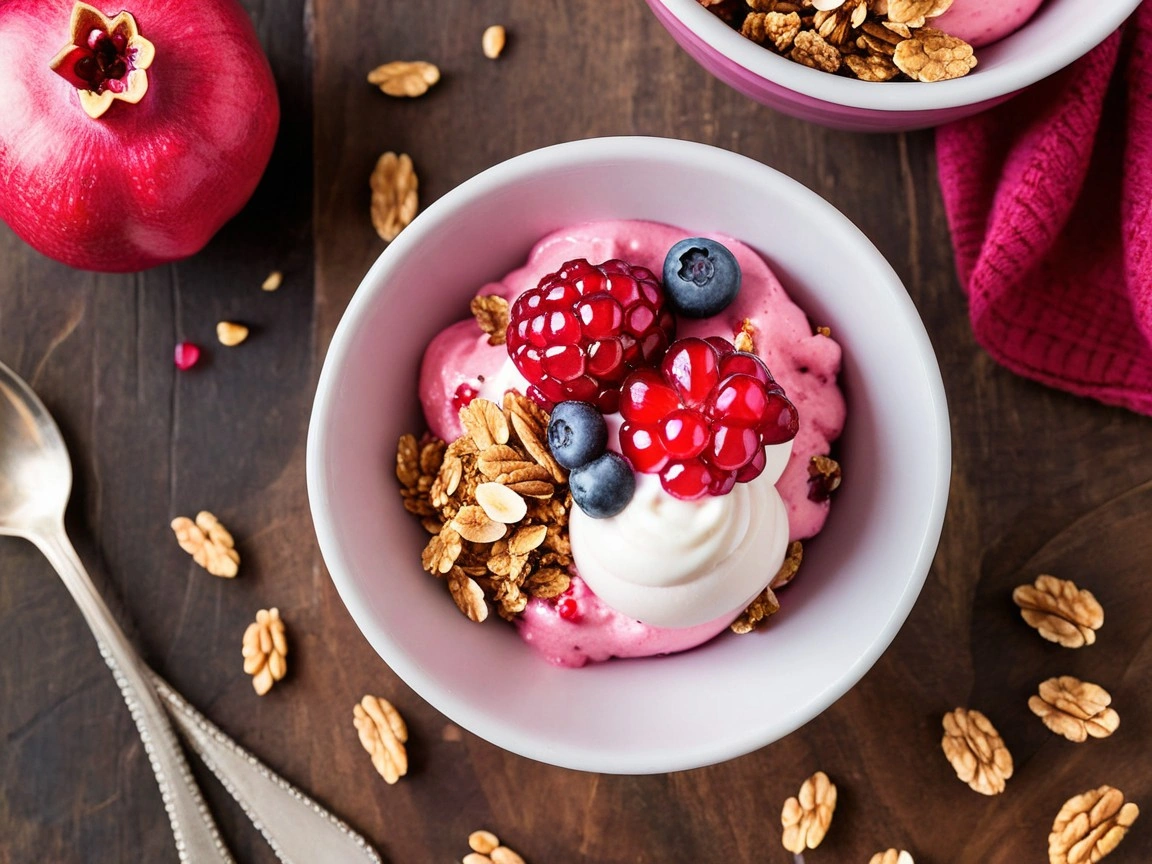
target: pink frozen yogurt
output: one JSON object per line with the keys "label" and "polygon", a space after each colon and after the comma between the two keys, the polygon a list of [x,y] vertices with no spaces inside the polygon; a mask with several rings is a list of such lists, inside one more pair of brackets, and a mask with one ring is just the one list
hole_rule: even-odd
{"label": "pink frozen yogurt", "polygon": [[[823,526],[830,504],[808,499],[807,465],[813,455],[826,454],[844,426],[845,404],[836,381],[842,350],[832,338],[814,333],[806,315],[790,298],[762,258],[741,242],[718,235],[707,235],[725,244],[736,256],[742,271],[742,287],[735,301],[723,313],[704,320],[679,319],[677,337],[719,335],[731,340],[747,319],[752,325],[757,351],[797,409],[801,425],[776,487],[787,513],[787,532],[790,540],[813,537]],[[577,621],[561,618],[553,601],[532,600],[518,621],[520,636],[554,663],[572,667],[616,657],[642,657],[688,650],[720,634],[742,610],[748,599],[716,619],[686,627],[656,627],[620,613],[595,596],[580,576],[573,576],[570,594],[581,610]],[[498,402],[507,388],[524,389],[526,383],[510,362],[505,345],[491,346],[472,317],[444,329],[426,348],[420,376],[420,397],[431,433],[447,441],[464,434],[458,416],[457,394],[462,388]],[[482,288],[478,293],[499,295],[511,301],[569,260],[585,258],[594,263],[618,258],[660,273],[667,250],[692,233],[670,226],[640,221],[607,221],[566,228],[542,239],[530,253],[527,265]],[[762,573],[761,587],[772,579],[778,562]]]}
{"label": "pink frozen yogurt", "polygon": [[981,47],[1003,39],[1023,26],[1039,8],[1044,0],[955,0],[946,12],[932,20],[928,25],[967,42],[974,47]]}

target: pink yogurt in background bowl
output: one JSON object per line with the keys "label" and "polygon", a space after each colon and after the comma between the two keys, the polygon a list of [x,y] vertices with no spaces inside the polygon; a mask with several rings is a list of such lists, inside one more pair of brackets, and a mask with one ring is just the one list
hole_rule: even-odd
{"label": "pink yogurt in background bowl", "polygon": [[1139,0],[984,0],[958,0],[934,24],[974,43],[992,41],[977,49],[978,66],[964,78],[933,83],[909,82],[867,82],[810,69],[746,39],[694,0],[646,0],[660,22],[687,53],[714,76],[750,98],[789,115],[831,127],[859,131],[903,131],[940,125],[987,109],[1079,59],[1117,29],[1139,4]]}
{"label": "pink yogurt in background bowl", "polygon": [[[363,633],[383,659],[422,697],[458,724],[512,752],[568,768],[615,773],[651,773],[691,768],[732,758],[774,741],[811,719],[858,681],[894,637],[920,591],[937,545],[947,496],[950,456],[947,410],[935,356],[916,311],[894,272],[865,237],[828,203],[779,172],[729,152],[693,143],[651,138],[615,138],[575,142],[525,154],[476,176],[426,210],[381,256],[360,285],[333,339],[318,388],[308,440],[309,495],[320,545],[338,591]],[[551,665],[497,618],[479,625],[468,622],[418,560],[427,536],[402,508],[393,473],[396,440],[406,432],[424,428],[416,384],[427,341],[463,315],[477,289],[523,265],[530,249],[549,232],[594,221],[649,220],[737,238],[763,257],[813,322],[829,325],[844,354],[841,381],[849,411],[837,452],[846,473],[826,526],[806,551],[801,576],[782,593],[783,609],[763,631],[739,637],[727,634],[684,654],[564,668]]]}

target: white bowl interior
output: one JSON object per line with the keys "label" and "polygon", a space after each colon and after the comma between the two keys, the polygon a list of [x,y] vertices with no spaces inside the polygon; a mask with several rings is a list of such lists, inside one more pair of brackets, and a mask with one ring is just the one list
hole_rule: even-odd
{"label": "white bowl interior", "polygon": [[[365,278],[339,327],[323,371],[309,435],[308,482],[318,537],[335,583],[358,625],[385,661],[420,695],[456,722],[507,750],[561,766],[614,773],[646,773],[694,767],[739,755],[781,737],[820,712],[858,680],[893,638],[921,588],[938,541],[949,476],[949,433],[942,384],[927,335],[899,279],[866,238],[830,205],[794,181],[745,157],[697,144],[659,139],[621,138],[575,142],[523,155],[473,178],[427,210],[387,249]],[[536,239],[563,226],[605,218],[648,219],[738,237],[762,253],[814,321],[829,325],[845,351],[843,382],[850,408],[840,452],[846,478],[823,534],[808,546],[798,581],[782,592],[782,611],[765,631],[740,638],[727,633],[707,646],[678,656],[600,664],[576,670],[551,667],[498,619],[476,626],[459,615],[442,584],[420,570],[419,554],[427,536],[401,506],[393,470],[397,437],[423,428],[415,388],[423,346],[439,328],[466,315],[468,302],[479,287],[522,263]]]}
{"label": "white bowl interior", "polygon": [[699,34],[702,39],[735,64],[791,90],[834,104],[884,111],[919,111],[968,105],[1011,94],[1062,69],[1104,40],[1136,9],[1141,0],[1047,0],[1025,26],[1005,39],[977,50],[979,66],[965,78],[927,84],[912,82],[865,82],[808,68],[778,55],[746,39],[706,9],[696,0],[658,0],[683,26]]}

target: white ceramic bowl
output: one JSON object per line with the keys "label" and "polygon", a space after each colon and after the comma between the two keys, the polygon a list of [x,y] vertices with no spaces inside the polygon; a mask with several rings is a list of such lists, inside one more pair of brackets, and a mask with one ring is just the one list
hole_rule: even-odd
{"label": "white ceramic bowl", "polygon": [[699,0],[647,0],[649,6],[672,36],[698,63],[729,86],[772,108],[819,124],[860,131],[899,131],[938,125],[987,109],[1075,61],[1105,39],[1135,10],[1141,0],[1048,0],[1024,27],[1000,42],[977,49],[978,67],[965,78],[929,84],[913,82],[865,82],[808,68],[749,41],[700,5]]}
{"label": "white ceramic bowl", "polygon": [[[612,773],[650,773],[685,769],[736,757],[780,738],[821,712],[862,677],[896,634],[921,589],[942,529],[950,468],[949,425],[938,365],[918,314],[895,273],[868,240],[832,206],[793,180],[745,157],[699,144],[654,138],[608,138],[563,144],[519,156],[471,179],[428,208],[383,253],[364,279],[337,329],[322,372],[308,438],[307,469],[311,507],[322,551],[341,597],[374,649],[416,692],[455,722],[505,749],[558,766]],[[762,253],[798,302],[843,344],[848,419],[840,450],[845,476],[824,532],[807,547],[801,575],[781,595],[782,610],[765,631],[747,636],[725,635],[684,655],[592,665],[576,670],[550,666],[497,618],[479,626],[460,616],[442,583],[422,571],[418,560],[427,535],[402,508],[393,470],[399,435],[423,428],[415,385],[424,344],[442,327],[467,315],[468,302],[480,286],[521,265],[539,237],[567,225],[608,218],[658,219],[692,232],[717,231],[737,237]]]}

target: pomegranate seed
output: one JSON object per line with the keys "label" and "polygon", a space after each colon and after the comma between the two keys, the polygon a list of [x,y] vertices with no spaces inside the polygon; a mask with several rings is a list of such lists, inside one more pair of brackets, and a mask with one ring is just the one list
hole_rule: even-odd
{"label": "pomegranate seed", "polygon": [[763,420],[769,399],[762,383],[755,378],[744,374],[735,374],[722,381],[712,402],[712,411],[714,415],[721,415],[727,425],[746,427],[755,427]]}
{"label": "pomegranate seed", "polygon": [[588,374],[595,378],[602,378],[606,379],[613,375],[622,365],[624,353],[619,341],[614,338],[592,343],[587,350],[588,357],[587,370]]}
{"label": "pomegranate seed", "polygon": [[710,464],[723,471],[737,470],[748,464],[758,450],[762,449],[760,437],[754,429],[737,427],[716,423],[713,427],[712,447],[708,459]]}
{"label": "pomegranate seed", "polygon": [[458,412],[470,404],[479,394],[479,390],[467,381],[459,385],[454,394],[452,402],[454,409]]}
{"label": "pomegranate seed", "polygon": [[674,460],[686,460],[695,458],[703,452],[709,442],[710,432],[708,423],[704,417],[695,411],[687,409],[679,409],[667,415],[660,423],[660,441],[669,457]]}
{"label": "pomegranate seed", "polygon": [[[720,496],[728,494],[732,490],[739,479],[738,472],[734,471],[720,473],[719,476],[715,476],[708,488],[709,495]],[[716,474],[714,469],[712,474]]]}
{"label": "pomegranate seed", "polygon": [[742,374],[752,376],[767,386],[774,386],[775,382],[763,361],[756,355],[745,352],[732,352],[722,358],[720,364],[720,376],[722,380],[733,374]]}
{"label": "pomegranate seed", "polygon": [[559,344],[574,345],[580,341],[582,336],[581,320],[571,311],[553,311],[547,315],[544,336],[548,344],[553,345]]}
{"label": "pomegranate seed", "polygon": [[625,420],[647,424],[656,423],[666,415],[680,408],[680,404],[674,390],[666,384],[659,374],[654,370],[645,369],[632,374],[621,388],[620,410]]}
{"label": "pomegranate seed", "polygon": [[682,500],[695,500],[707,494],[713,478],[707,466],[697,458],[689,461],[671,463],[660,474],[662,487],[671,495]]}
{"label": "pomegranate seed", "polygon": [[91,51],[98,51],[109,38],[107,33],[103,30],[98,28],[90,31],[86,40],[87,46]]}
{"label": "pomegranate seed", "polygon": [[581,617],[581,613],[578,602],[574,598],[570,597],[563,597],[556,605],[557,612],[560,618],[567,621],[572,622],[578,621]]}
{"label": "pomegranate seed", "polygon": [[624,322],[624,309],[610,294],[598,293],[586,297],[576,304],[575,308],[583,329],[583,334],[586,338],[596,340],[608,339],[618,334]]}
{"label": "pomegranate seed", "polygon": [[695,338],[679,340],[667,353],[661,367],[664,376],[676,389],[684,404],[694,408],[702,406],[718,381],[719,356],[715,348],[704,340]]}
{"label": "pomegranate seed", "polygon": [[182,371],[186,371],[196,365],[200,358],[201,350],[196,344],[189,342],[181,342],[176,345],[174,352],[174,362],[176,367]]}
{"label": "pomegranate seed", "polygon": [[763,419],[759,427],[761,437],[765,445],[781,444],[794,439],[798,431],[798,416],[792,403],[781,394],[770,393],[768,398]]}
{"label": "pomegranate seed", "polygon": [[634,426],[625,421],[619,432],[621,451],[631,464],[634,470],[643,473],[658,473],[669,463],[669,457],[664,448],[650,430],[642,426]]}
{"label": "pomegranate seed", "polygon": [[750,482],[760,475],[763,471],[766,465],[766,455],[765,451],[762,447],[758,448],[751,461],[737,471],[734,478],[738,482]]}
{"label": "pomegranate seed", "polygon": [[558,382],[569,382],[581,377],[585,371],[585,357],[583,352],[577,345],[555,345],[545,350],[541,365],[545,373]]}

